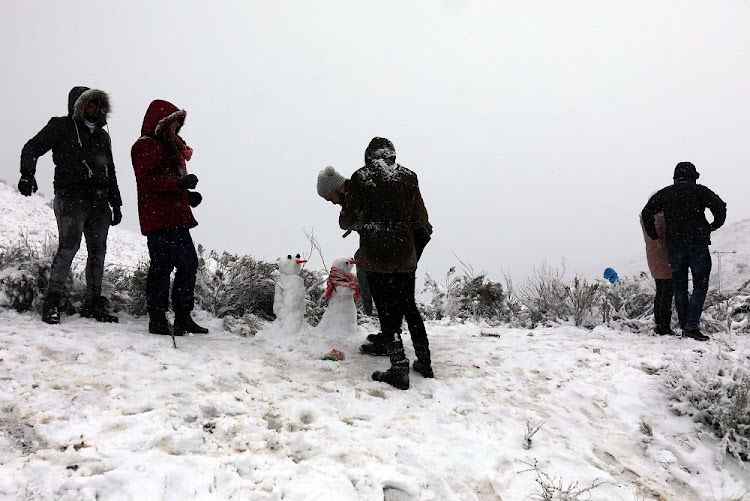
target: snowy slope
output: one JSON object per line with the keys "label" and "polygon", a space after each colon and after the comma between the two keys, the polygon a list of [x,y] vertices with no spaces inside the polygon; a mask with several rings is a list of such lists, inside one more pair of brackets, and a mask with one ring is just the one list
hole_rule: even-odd
{"label": "snowy slope", "polygon": [[[0,247],[16,246],[22,241],[22,233],[30,245],[38,248],[51,241],[55,249],[57,245],[57,228],[54,212],[50,205],[50,201],[36,194],[25,198],[13,187],[0,183],[0,206],[3,210],[0,214]],[[110,228],[107,244],[106,265],[132,266],[148,256],[145,236],[115,226]],[[85,239],[82,239],[81,247],[74,260],[74,266],[83,270],[87,256]]]}
{"label": "snowy slope", "polygon": [[[750,279],[750,218],[735,223],[727,225],[712,233],[710,249],[712,253],[713,266],[710,281],[710,287],[718,289],[719,281],[719,266],[717,252],[736,252],[732,254],[722,254],[721,259],[721,288],[724,292],[736,290]],[[615,268],[620,276],[634,275],[643,271],[648,273],[648,268],[645,256],[645,243],[642,256],[634,257],[616,265],[609,264]]]}

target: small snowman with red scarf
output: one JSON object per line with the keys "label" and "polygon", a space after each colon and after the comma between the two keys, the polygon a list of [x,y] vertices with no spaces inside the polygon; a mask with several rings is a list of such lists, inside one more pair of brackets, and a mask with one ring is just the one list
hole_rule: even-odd
{"label": "small snowman with red scarf", "polygon": [[357,334],[357,312],[354,299],[359,297],[358,282],[357,277],[352,273],[352,269],[356,262],[351,258],[339,258],[334,261],[330,269],[329,276],[327,280],[325,297],[329,303],[316,329],[318,338],[328,340],[335,343],[340,343]]}

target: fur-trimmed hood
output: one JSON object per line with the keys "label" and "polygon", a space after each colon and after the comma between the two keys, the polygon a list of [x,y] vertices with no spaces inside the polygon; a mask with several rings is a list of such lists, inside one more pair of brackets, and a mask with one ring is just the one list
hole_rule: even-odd
{"label": "fur-trimmed hood", "polygon": [[144,117],[141,133],[144,136],[158,136],[172,121],[179,121],[180,125],[183,125],[186,117],[186,111],[178,108],[168,101],[158,99],[151,102]]}
{"label": "fur-trimmed hood", "polygon": [[84,116],[86,107],[90,102],[96,102],[97,108],[95,121],[97,125],[102,126],[106,125],[109,114],[111,110],[110,100],[107,93],[98,89],[91,89],[87,87],[77,86],[70,90],[68,101],[68,109],[69,115],[75,120],[84,120]]}

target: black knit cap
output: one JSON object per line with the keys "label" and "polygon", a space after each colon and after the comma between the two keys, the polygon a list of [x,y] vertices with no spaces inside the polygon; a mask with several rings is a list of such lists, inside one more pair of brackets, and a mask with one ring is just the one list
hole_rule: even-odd
{"label": "black knit cap", "polygon": [[395,148],[393,144],[389,139],[381,137],[374,137],[370,142],[365,151],[365,162],[368,163],[373,153],[379,150],[384,149],[388,149],[392,150],[395,156]]}
{"label": "black knit cap", "polygon": [[673,179],[686,179],[697,180],[700,175],[697,171],[694,165],[690,162],[680,162],[675,166],[674,172]]}

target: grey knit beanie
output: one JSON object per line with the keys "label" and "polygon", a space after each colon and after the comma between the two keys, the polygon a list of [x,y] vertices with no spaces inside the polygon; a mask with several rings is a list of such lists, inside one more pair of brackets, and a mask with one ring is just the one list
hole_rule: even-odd
{"label": "grey knit beanie", "polygon": [[342,176],[331,166],[327,166],[324,170],[320,171],[317,178],[317,191],[320,197],[324,197],[332,192],[336,191],[344,185],[346,179]]}

